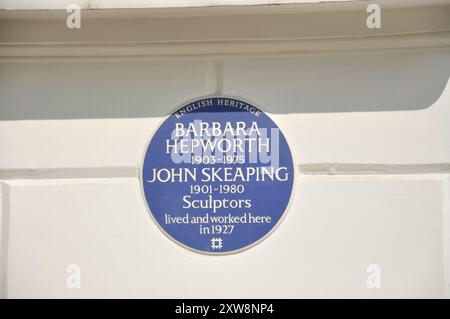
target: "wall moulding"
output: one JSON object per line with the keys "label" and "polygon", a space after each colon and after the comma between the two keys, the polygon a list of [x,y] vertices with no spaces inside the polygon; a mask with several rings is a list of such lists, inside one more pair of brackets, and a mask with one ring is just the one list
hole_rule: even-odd
{"label": "wall moulding", "polygon": [[0,61],[15,58],[81,58],[98,57],[102,58],[115,57],[162,57],[203,56],[252,55],[306,54],[311,53],[331,53],[353,51],[393,50],[431,48],[450,48],[450,31],[421,34],[344,38],[271,40],[237,41],[203,41],[193,42],[143,43],[0,43]]}

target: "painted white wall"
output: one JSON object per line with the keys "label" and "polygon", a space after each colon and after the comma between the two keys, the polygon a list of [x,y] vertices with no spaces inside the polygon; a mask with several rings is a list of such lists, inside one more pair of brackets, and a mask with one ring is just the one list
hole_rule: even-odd
{"label": "painted white wall", "polygon": [[[363,0],[42,0],[38,1],[28,0],[0,0],[0,9],[17,10],[63,10],[70,4],[77,4],[83,9],[97,10],[100,9],[117,9],[132,8],[147,9],[170,8],[216,7],[233,6],[239,7],[250,6],[265,6],[288,5],[321,5],[314,8],[334,4],[356,5]],[[391,7],[425,6],[441,4],[449,4],[449,0],[380,0],[376,2]]]}
{"label": "painted white wall", "polygon": [[[324,297],[425,298],[449,296],[450,151],[450,53],[448,7],[408,9],[408,24],[392,23],[374,37],[364,26],[357,28],[347,18],[359,16],[359,12],[311,13],[306,23],[303,15],[252,16],[252,22],[277,26],[267,32],[253,24],[244,32],[232,25],[244,26],[248,16],[218,18],[215,28],[209,16],[193,18],[162,17],[157,21],[94,18],[85,23],[80,34],[66,36],[68,31],[58,26],[59,20],[23,19],[1,19],[0,44],[0,178],[1,236],[0,291],[5,298],[58,297]],[[215,257],[199,255],[179,247],[164,236],[149,217],[142,198],[137,175],[147,140],[168,113],[188,99],[215,93],[235,95],[254,101],[277,121],[291,143],[296,156],[298,177],[293,203],[282,225],[262,243],[238,255]],[[367,265],[378,264],[382,272],[381,289],[367,289]],[[67,289],[68,264],[81,265],[81,289]],[[403,16],[401,9],[385,12],[389,22]],[[122,31],[105,35],[107,43],[101,42],[103,31],[110,29]],[[343,18],[348,25],[339,29],[332,26]],[[162,31],[146,32],[148,23]],[[127,34],[135,40],[127,43]],[[191,44],[197,35],[198,45]]]}
{"label": "painted white wall", "polygon": [[[315,297],[443,297],[444,291],[442,224],[442,181],[440,176],[409,176],[300,176],[292,206],[281,226],[267,239],[257,246],[239,254],[221,257],[205,256],[187,251],[166,238],[151,220],[144,206],[137,178],[87,178],[10,181],[10,228],[8,266],[8,297],[196,297],[288,298]],[[82,272],[82,289],[67,289],[65,267],[70,264],[80,264]],[[366,267],[370,264],[379,264],[382,270],[382,289],[366,289]]]}
{"label": "painted white wall", "polygon": [[[0,9],[17,10],[51,10],[64,9],[69,5],[73,3],[77,4],[83,9],[102,9],[143,8],[183,8],[200,7],[223,6],[250,6],[300,4],[313,4],[322,3],[356,2],[359,0],[113,0],[42,0],[38,2],[31,0],[0,0]],[[416,5],[425,3],[425,0],[414,0]],[[436,3],[446,2],[448,0],[432,0]],[[392,2],[401,3],[402,0],[389,0]]]}

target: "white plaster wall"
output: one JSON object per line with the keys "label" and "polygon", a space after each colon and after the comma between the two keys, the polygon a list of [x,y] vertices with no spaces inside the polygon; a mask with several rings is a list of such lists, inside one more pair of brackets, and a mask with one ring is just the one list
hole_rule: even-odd
{"label": "white plaster wall", "polygon": [[[42,58],[34,55],[24,59],[2,54],[5,45],[0,47],[0,119],[1,294],[6,298],[61,297],[273,297],[440,298],[448,296],[449,285],[450,153],[450,52],[448,46],[367,51],[355,50],[281,54],[189,55],[141,57],[125,56],[113,59],[64,57]],[[257,246],[237,255],[221,257],[202,256],[182,249],[164,236],[149,217],[141,196],[137,177],[146,142],[163,118],[181,103],[195,97],[216,93],[235,95],[251,100],[270,113],[286,134],[296,155],[298,178],[293,203],[286,218],[274,234]],[[366,266],[378,263],[382,271],[381,289],[367,289]],[[80,264],[82,272],[81,289],[67,289],[67,264]]]}
{"label": "white plaster wall", "polygon": [[[442,230],[442,180],[434,176],[370,176],[346,177],[300,176],[294,201],[286,219],[273,235],[259,245],[240,254],[222,257],[204,256],[187,251],[167,239],[152,222],[143,204],[137,178],[120,178],[50,179],[35,181],[11,181],[10,225],[8,277],[8,297],[198,297],[287,298],[314,297],[442,297],[444,293]],[[366,289],[366,266],[374,263],[380,264],[383,272],[382,289]],[[67,289],[65,266],[76,263],[82,268],[82,289]]]}

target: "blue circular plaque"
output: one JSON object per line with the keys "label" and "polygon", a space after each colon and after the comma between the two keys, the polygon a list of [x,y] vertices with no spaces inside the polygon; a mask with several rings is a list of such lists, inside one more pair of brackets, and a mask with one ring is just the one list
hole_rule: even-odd
{"label": "blue circular plaque", "polygon": [[288,206],[293,189],[294,175],[293,157],[285,137],[277,125],[259,108],[245,101],[235,98],[220,96],[211,96],[189,102],[173,113],[163,122],[151,139],[146,151],[142,167],[141,180],[144,196],[151,215],[159,226],[168,237],[185,247],[198,252],[210,254],[226,254],[238,252],[253,245],[268,236],[280,222]]}

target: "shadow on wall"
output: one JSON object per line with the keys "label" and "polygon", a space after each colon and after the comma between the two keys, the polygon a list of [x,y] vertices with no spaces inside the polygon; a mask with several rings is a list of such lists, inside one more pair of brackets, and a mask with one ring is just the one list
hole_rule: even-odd
{"label": "shadow on wall", "polygon": [[[424,50],[328,54],[271,58],[258,57],[226,59],[221,62],[222,72],[223,94],[233,95],[256,102],[270,113],[316,113],[385,111],[422,109],[431,106],[441,95],[450,74],[450,51],[447,47]],[[69,61],[10,63],[0,63],[0,120],[65,119],[123,118],[160,117],[164,116],[189,99],[214,93],[216,76],[211,69],[211,63],[203,60],[140,60],[123,62]]]}

